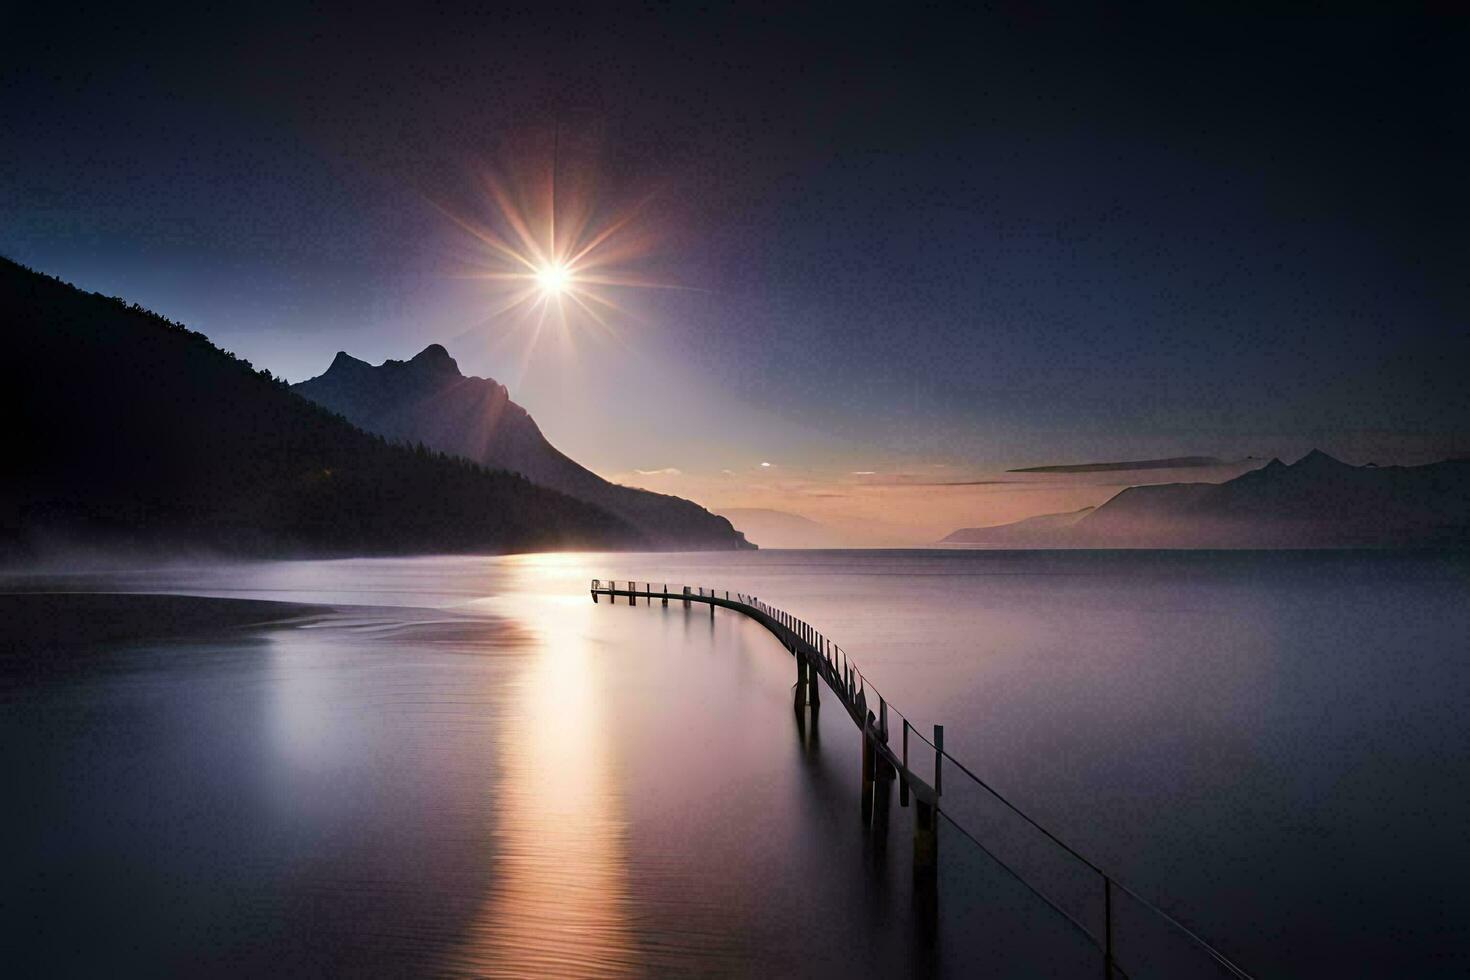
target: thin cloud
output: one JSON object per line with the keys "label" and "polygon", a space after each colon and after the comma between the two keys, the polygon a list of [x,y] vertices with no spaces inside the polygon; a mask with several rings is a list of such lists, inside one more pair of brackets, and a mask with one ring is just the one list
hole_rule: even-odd
{"label": "thin cloud", "polygon": [[1000,479],[957,481],[937,481],[918,478],[900,478],[892,480],[870,482],[864,485],[879,487],[951,487],[1005,485],[1019,485],[1022,481]]}
{"label": "thin cloud", "polygon": [[680,469],[672,467],[665,468],[648,470],[639,469],[635,469],[636,473],[643,476],[664,475],[683,475]]}
{"label": "thin cloud", "polygon": [[999,479],[991,480],[954,481],[905,484],[912,486],[920,486],[943,487],[1004,485],[1017,483],[1017,481]]}
{"label": "thin cloud", "polygon": [[1209,467],[1227,465],[1229,461],[1211,456],[1188,456],[1145,460],[1047,465],[1006,470],[1011,473],[1086,473],[1162,469]]}

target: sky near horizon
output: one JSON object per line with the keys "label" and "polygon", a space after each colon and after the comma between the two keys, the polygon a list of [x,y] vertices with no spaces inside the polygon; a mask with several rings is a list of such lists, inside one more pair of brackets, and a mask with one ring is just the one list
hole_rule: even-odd
{"label": "sky near horizon", "polygon": [[[28,6],[0,12],[0,253],[84,287],[141,302],[294,382],[323,372],[338,349],[375,363],[443,342],[465,372],[504,381],[559,448],[605,475],[724,507],[771,507],[909,542],[945,525],[986,524],[1097,503],[1136,476],[1004,476],[1010,468],[1051,463],[1211,454],[1233,462],[1218,473],[1151,471],[1146,479],[1225,478],[1248,457],[1295,456],[1316,445],[1356,462],[1421,462],[1470,450],[1467,126],[1460,69],[1470,18],[1449,14],[1294,16],[1180,14],[1169,6],[1067,15],[1006,3],[986,15],[847,5],[698,12],[677,7],[448,6],[404,7],[94,10]],[[498,225],[487,174],[526,188],[555,169],[561,209],[583,207],[593,230],[630,214],[617,276],[661,287],[606,286],[605,325],[576,317],[537,336],[481,274],[499,260],[465,225]],[[540,190],[516,196],[539,222]]]}

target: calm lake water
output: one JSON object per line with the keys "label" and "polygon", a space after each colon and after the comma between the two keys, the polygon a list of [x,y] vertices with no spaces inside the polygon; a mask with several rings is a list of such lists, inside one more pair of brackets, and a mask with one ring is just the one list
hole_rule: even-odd
{"label": "calm lake water", "polygon": [[[947,824],[941,824],[937,922],[911,887],[912,810],[887,801],[886,828],[865,829],[859,815],[859,734],[835,703],[803,730],[792,715],[793,662],[772,636],[732,612],[589,601],[591,577],[705,585],[752,593],[821,627],[923,732],[942,722],[949,751],[1093,861],[1204,935],[1257,975],[1463,975],[1470,965],[1464,869],[1470,866],[1470,558],[1437,555],[1229,553],[763,552],[727,555],[584,555],[260,563],[11,579],[9,587],[273,599],[326,606],[273,624],[181,640],[113,643],[89,656],[12,650],[0,682],[7,787],[0,892],[9,965],[58,973],[113,973],[610,975],[649,972],[1098,976],[1101,960],[1078,932]],[[1091,928],[1101,921],[1101,886],[951,773],[943,786],[957,819]],[[1132,975],[1222,975],[1121,897],[1115,930],[1120,960]]]}

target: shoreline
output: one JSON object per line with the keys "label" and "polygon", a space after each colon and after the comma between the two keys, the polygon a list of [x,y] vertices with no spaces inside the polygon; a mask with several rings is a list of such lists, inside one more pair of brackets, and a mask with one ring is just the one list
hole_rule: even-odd
{"label": "shoreline", "polygon": [[13,659],[34,652],[147,640],[171,639],[237,629],[269,626],[290,620],[330,613],[333,607],[285,601],[206,597],[155,593],[43,591],[45,592],[0,592],[0,658]]}

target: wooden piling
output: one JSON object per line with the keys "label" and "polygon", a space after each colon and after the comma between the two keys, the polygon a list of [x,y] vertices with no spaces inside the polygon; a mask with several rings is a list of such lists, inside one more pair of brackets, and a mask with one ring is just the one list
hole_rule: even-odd
{"label": "wooden piling", "polygon": [[[886,746],[888,742],[888,730],[886,702],[880,695],[878,723],[875,732],[876,739]],[[894,778],[896,772],[886,755],[879,754],[878,759],[878,775],[887,779]]]}
{"label": "wooden piling", "polygon": [[795,657],[797,670],[797,679],[794,694],[794,709],[797,715],[802,715],[806,704],[809,677],[807,667],[804,659],[799,655]]}
{"label": "wooden piling", "polygon": [[817,661],[808,661],[808,701],[814,718],[820,707],[820,688],[819,677],[813,674],[820,674]]}
{"label": "wooden piling", "polygon": [[907,775],[909,768],[908,737],[909,724],[906,718],[902,721],[902,734],[901,759],[902,767],[900,771],[899,798],[901,806],[905,807],[909,806],[909,786]]}
{"label": "wooden piling", "polygon": [[916,881],[931,885],[937,877],[937,817],[934,807],[922,799],[915,799],[915,814],[913,870]]}
{"label": "wooden piling", "polygon": [[667,583],[664,582],[662,590],[663,594],[661,603],[663,607],[667,607],[668,603],[668,588]]}
{"label": "wooden piling", "polygon": [[933,743],[935,747],[934,792],[933,806],[920,799],[916,801],[914,851],[914,871],[916,879],[931,888],[937,875],[937,808],[942,790],[943,726],[935,725]]}
{"label": "wooden piling", "polygon": [[870,826],[872,821],[875,777],[875,766],[876,752],[870,732],[870,725],[866,720],[862,732],[861,814],[864,826]]}

